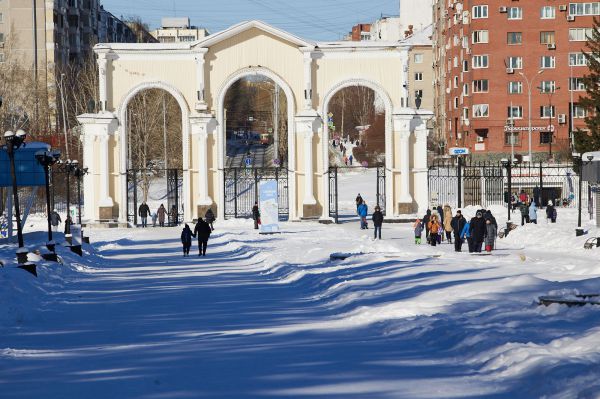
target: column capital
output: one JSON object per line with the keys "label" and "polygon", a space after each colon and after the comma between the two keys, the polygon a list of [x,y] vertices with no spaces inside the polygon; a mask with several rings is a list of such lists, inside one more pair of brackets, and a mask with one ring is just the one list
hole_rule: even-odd
{"label": "column capital", "polygon": [[321,117],[316,111],[312,110],[306,110],[301,113],[295,116],[296,130],[297,134],[303,134],[314,133],[318,131],[321,127],[323,122]]}
{"label": "column capital", "polygon": [[100,136],[113,135],[118,131],[119,122],[115,115],[109,112],[102,112],[95,114],[84,114],[77,116],[77,120],[83,127],[83,136]]}
{"label": "column capital", "polygon": [[212,114],[208,113],[193,115],[189,119],[191,127],[191,135],[197,135],[202,134],[206,135],[215,133],[218,123],[216,119]]}

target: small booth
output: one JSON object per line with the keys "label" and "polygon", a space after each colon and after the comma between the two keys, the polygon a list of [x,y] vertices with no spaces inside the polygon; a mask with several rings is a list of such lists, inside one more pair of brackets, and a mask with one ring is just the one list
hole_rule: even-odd
{"label": "small booth", "polygon": [[600,151],[596,151],[594,152],[588,152],[583,154],[581,159],[582,167],[582,179],[590,184],[595,194],[595,208],[596,226],[600,227],[600,155]]}

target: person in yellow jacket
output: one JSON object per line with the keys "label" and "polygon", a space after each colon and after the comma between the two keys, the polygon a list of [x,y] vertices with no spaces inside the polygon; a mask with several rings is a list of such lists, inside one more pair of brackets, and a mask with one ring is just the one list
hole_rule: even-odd
{"label": "person in yellow jacket", "polygon": [[443,208],[443,226],[447,242],[451,244],[452,242],[452,238],[451,234],[453,230],[451,224],[453,216],[452,213],[451,207],[447,204],[445,204]]}
{"label": "person in yellow jacket", "polygon": [[428,223],[428,228],[430,232],[430,242],[432,246],[436,246],[438,239],[438,232],[441,226],[439,219],[437,214],[432,214],[430,221]]}

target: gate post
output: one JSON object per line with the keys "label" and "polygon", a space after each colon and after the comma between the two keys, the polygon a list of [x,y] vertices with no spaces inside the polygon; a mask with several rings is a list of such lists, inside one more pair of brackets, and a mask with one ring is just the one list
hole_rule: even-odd
{"label": "gate post", "polygon": [[255,202],[258,202],[258,171],[255,167],[254,170],[254,188],[255,198]]}
{"label": "gate post", "polygon": [[[138,210],[137,203],[137,172],[134,168],[133,173],[133,211],[134,219],[133,217],[134,223],[134,227],[137,226],[137,208]],[[129,202],[128,200],[127,203]]]}
{"label": "gate post", "polygon": [[238,218],[238,185],[238,179],[237,168],[233,168],[234,174],[234,218]]}
{"label": "gate post", "polygon": [[457,208],[462,208],[462,158],[459,154],[459,156],[457,156]]}
{"label": "gate post", "polygon": [[338,189],[338,168],[336,165],[334,170],[335,178],[335,223],[338,224],[339,222],[339,217],[338,194],[339,196]]}

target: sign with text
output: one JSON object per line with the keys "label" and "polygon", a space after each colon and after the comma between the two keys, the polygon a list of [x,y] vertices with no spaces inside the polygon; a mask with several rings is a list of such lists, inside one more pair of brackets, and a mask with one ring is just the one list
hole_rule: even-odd
{"label": "sign with text", "polygon": [[451,147],[453,148],[449,148],[449,155],[455,156],[460,155],[468,155],[469,153],[469,149],[467,148],[463,148]]}
{"label": "sign with text", "polygon": [[72,237],[72,245],[75,246],[81,246],[82,244],[82,230],[81,225],[75,224],[74,224],[70,226],[70,229]]}
{"label": "sign with text", "polygon": [[276,233],[280,232],[279,227],[278,195],[278,182],[275,180],[268,180],[266,181],[261,181],[259,185],[259,205],[261,218],[260,233],[263,234]]}

